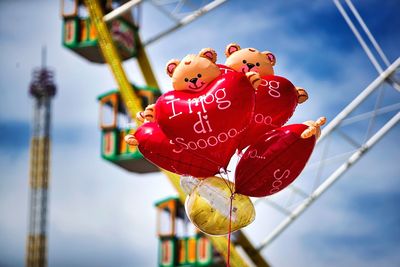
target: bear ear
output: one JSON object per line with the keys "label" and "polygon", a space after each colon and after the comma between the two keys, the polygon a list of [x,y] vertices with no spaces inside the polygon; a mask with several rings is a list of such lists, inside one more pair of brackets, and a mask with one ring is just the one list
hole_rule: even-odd
{"label": "bear ear", "polygon": [[173,74],[175,70],[175,69],[178,65],[180,62],[180,61],[176,59],[173,59],[169,61],[166,66],[166,72],[171,78]]}
{"label": "bear ear", "polygon": [[227,58],[228,57],[235,52],[239,51],[240,49],[241,51],[241,47],[238,44],[234,43],[232,43],[228,45],[227,46],[225,50],[225,54]]}
{"label": "bear ear", "polygon": [[272,66],[274,66],[276,63],[276,57],[272,53],[268,51],[261,52],[263,53],[261,54],[266,55],[267,58]]}
{"label": "bear ear", "polygon": [[205,48],[203,49],[199,52],[199,56],[204,58],[208,59],[214,63],[217,61],[217,54],[214,49],[209,48]]}

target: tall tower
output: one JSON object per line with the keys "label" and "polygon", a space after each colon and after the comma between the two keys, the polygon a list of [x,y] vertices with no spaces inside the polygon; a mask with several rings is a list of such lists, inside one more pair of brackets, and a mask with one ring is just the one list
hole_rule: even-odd
{"label": "tall tower", "polygon": [[33,71],[33,79],[30,85],[29,94],[35,98],[34,106],[33,129],[31,142],[30,167],[30,200],[29,223],[29,231],[27,241],[26,267],[43,267],[47,266],[47,242],[46,233],[48,198],[49,174],[50,142],[51,101],[56,92],[56,87],[53,81],[53,72],[47,69],[45,65],[46,57],[46,51],[44,47],[42,50],[42,66]]}

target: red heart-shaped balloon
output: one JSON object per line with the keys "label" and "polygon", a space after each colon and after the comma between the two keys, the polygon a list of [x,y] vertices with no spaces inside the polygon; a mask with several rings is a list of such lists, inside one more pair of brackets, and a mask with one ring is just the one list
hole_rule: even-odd
{"label": "red heart-shaped balloon", "polygon": [[301,133],[309,126],[302,124],[292,124],[271,131],[261,137],[254,144],[249,147],[240,160],[236,168],[235,178],[236,192],[249,196],[256,197],[260,197],[270,195],[280,191],[286,187],[296,179],[304,168],[313,150],[316,140],[315,135],[305,139],[301,138]]}
{"label": "red heart-shaped balloon", "polygon": [[[235,152],[243,136],[250,123],[254,107],[255,96],[253,88],[244,74],[236,72],[232,72],[221,75],[212,82],[203,90],[199,92],[187,91],[171,91],[164,94],[159,98],[156,104],[156,121],[167,137],[171,140],[171,144],[175,145],[180,148],[180,153],[187,152],[201,158],[205,161],[209,161],[220,168],[226,168],[229,162],[231,157]],[[197,176],[191,173],[186,173],[195,176]]]}
{"label": "red heart-shaped balloon", "polygon": [[[273,129],[280,127],[288,121],[294,112],[298,102],[297,91],[294,85],[290,81],[283,77],[272,75],[262,76],[261,83],[255,93],[256,95],[254,114],[250,125],[243,140],[239,146],[240,150],[250,145],[262,135]],[[233,72],[236,71],[224,65],[217,65],[226,73]]]}
{"label": "red heart-shaped balloon", "polygon": [[219,166],[203,157],[191,152],[190,150],[183,150],[181,146],[172,143],[170,139],[168,139],[160,128],[156,123],[149,122],[140,126],[134,134],[139,143],[139,149],[145,158],[162,168],[175,173],[183,175],[187,175],[189,174],[196,177],[208,177],[215,174],[219,171]]}

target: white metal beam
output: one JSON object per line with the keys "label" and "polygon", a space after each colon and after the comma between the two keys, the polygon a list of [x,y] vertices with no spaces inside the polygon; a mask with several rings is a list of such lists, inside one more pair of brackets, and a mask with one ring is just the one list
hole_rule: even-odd
{"label": "white metal beam", "polygon": [[383,72],[383,70],[379,63],[377,61],[375,57],[364,40],[352,21],[351,20],[347,13],[344,9],[339,0],[333,0],[334,3],[348,25],[364,50],[370,60],[378,72],[379,73]]}
{"label": "white metal beam", "polygon": [[139,4],[142,0],[132,0],[125,3],[112,11],[104,16],[103,19],[104,21],[108,22],[125,13],[130,11],[133,7]]}
{"label": "white metal beam", "polygon": [[367,26],[362,18],[353,4],[351,0],[345,0],[350,9],[357,20],[358,22],[361,26],[369,39],[377,52],[380,56],[383,62],[384,62],[386,66],[387,68],[390,64],[390,63],[384,52],[383,52],[381,48]]}
{"label": "white metal beam", "polygon": [[[370,117],[371,113],[374,116],[380,113],[395,110],[399,108],[398,104],[386,107],[381,110],[376,106],[374,111],[356,116],[347,120],[347,118],[360,104],[364,102],[367,97],[386,81],[400,92],[400,86],[393,78],[400,65],[400,58],[398,58],[390,65],[388,59],[362,19],[358,12],[350,0],[345,0],[351,11],[365,32],[373,46],[385,64],[388,68],[384,71],[363,38],[338,0],[332,0],[364,50],[370,60],[380,75],[366,88],[327,125],[322,132],[319,142],[336,130],[339,126]],[[400,119],[400,111],[395,116],[372,137],[362,145],[357,146],[357,149],[353,151],[351,156],[335,171],[312,193],[304,198],[303,202],[294,209],[261,243],[258,250],[262,250],[275,239],[297,218],[324,192],[336,181],[354,164],[361,158],[363,154],[367,151],[391,129]],[[274,208],[285,208],[277,203],[274,204],[280,206]]]}
{"label": "white metal beam", "polygon": [[307,198],[280,224],[262,241],[258,248],[259,251],[263,249],[271,243],[281,233],[299,216],[320,196],[329,188],[352,166],[370,149],[392,128],[400,121],[400,112],[399,112],[393,117],[376,133],[362,146],[354,153],[350,156],[346,162],[344,163],[323,182],[311,195]]}
{"label": "white metal beam", "polygon": [[[364,40],[345,10],[341,4],[339,0],[332,0],[348,25],[357,39],[370,60],[373,65],[379,74],[383,72],[383,70],[381,66]],[[385,64],[389,62],[380,47],[364,22],[356,9],[350,0],[346,0],[346,2],[363,29],[373,45],[379,55],[381,55],[382,59],[385,63]],[[400,92],[400,86],[395,80],[389,79],[389,83],[397,90]]]}
{"label": "white metal beam", "polygon": [[203,15],[216,8],[226,2],[228,0],[216,0],[204,6],[193,12],[189,15],[180,20],[177,24],[162,32],[144,42],[145,47],[146,46],[173,32],[181,27],[186,25],[192,22]]}

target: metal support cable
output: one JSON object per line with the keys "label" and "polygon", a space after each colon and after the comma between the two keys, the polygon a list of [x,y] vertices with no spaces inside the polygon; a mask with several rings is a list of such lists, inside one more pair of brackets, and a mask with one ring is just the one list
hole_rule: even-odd
{"label": "metal support cable", "polygon": [[179,18],[175,17],[172,13],[162,7],[163,4],[158,1],[151,0],[147,2],[150,3],[152,5],[162,13],[177,23],[179,22]]}
{"label": "metal support cable", "polygon": [[391,75],[399,68],[400,64],[400,57],[399,57],[369,85],[365,89],[348,105],[326,126],[324,128],[318,142],[320,142],[328,135],[339,126],[344,119],[357,107],[380,85]]}
{"label": "metal support cable", "polygon": [[327,141],[326,141],[322,150],[322,153],[321,160],[316,172],[316,175],[312,189],[313,190],[315,190],[320,183],[323,172],[325,166],[326,160],[330,146],[332,138],[330,136]]}
{"label": "metal support cable", "polygon": [[372,112],[373,112],[368,124],[368,128],[365,136],[363,142],[368,139],[371,134],[373,128],[375,124],[375,119],[377,115],[378,109],[380,108],[382,101],[384,92],[384,88],[382,86],[379,88],[379,92],[375,102],[374,108]]}
{"label": "metal support cable", "polygon": [[344,120],[342,121],[341,126],[349,125],[366,119],[371,117],[375,115],[377,116],[380,115],[400,109],[400,103],[396,103],[396,104],[389,105],[378,109],[375,111],[371,111],[360,114]]}

